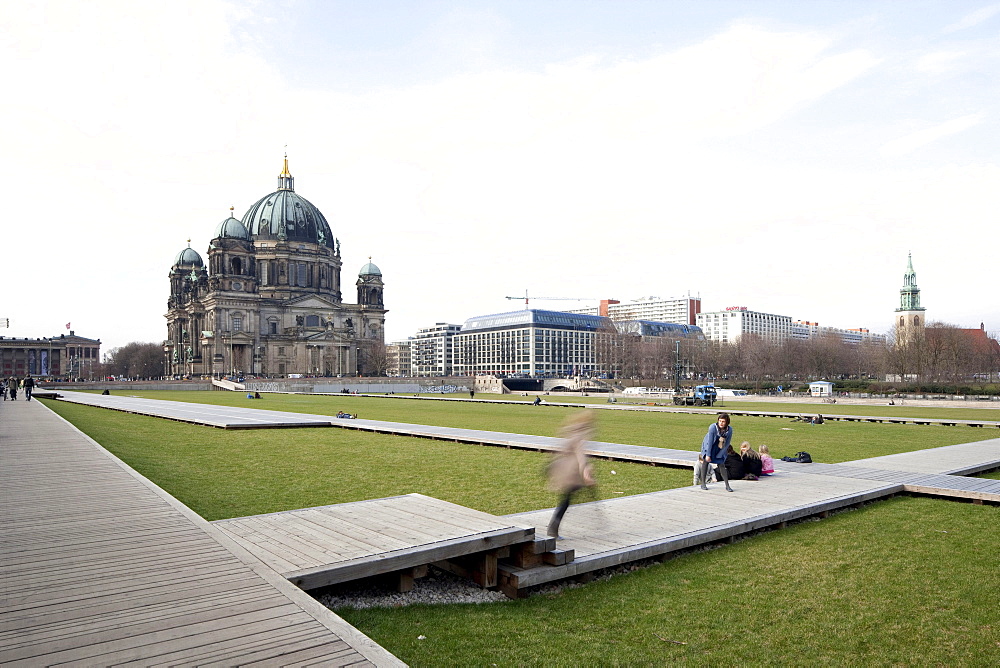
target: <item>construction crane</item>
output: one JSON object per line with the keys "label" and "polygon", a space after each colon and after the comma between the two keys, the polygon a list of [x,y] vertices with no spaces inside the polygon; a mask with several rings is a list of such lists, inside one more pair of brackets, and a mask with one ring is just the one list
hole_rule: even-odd
{"label": "construction crane", "polygon": [[[530,299],[548,301],[555,300],[578,301],[600,301],[596,298],[581,298],[559,297],[535,297]],[[526,309],[528,308],[529,302],[528,290],[525,290],[524,300]],[[522,298],[519,296],[506,296],[505,299],[510,300],[518,300]]]}

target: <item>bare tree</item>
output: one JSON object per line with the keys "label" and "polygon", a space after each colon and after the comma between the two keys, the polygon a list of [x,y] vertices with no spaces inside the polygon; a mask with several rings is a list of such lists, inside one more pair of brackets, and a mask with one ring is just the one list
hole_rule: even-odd
{"label": "bare tree", "polygon": [[162,344],[156,343],[131,342],[123,346],[110,350],[107,356],[106,372],[117,376],[137,378],[158,378],[164,375],[164,361]]}
{"label": "bare tree", "polygon": [[366,339],[361,344],[359,348],[359,354],[361,358],[359,361],[359,368],[362,374],[368,376],[386,376],[389,364],[389,357],[386,345],[381,339]]}

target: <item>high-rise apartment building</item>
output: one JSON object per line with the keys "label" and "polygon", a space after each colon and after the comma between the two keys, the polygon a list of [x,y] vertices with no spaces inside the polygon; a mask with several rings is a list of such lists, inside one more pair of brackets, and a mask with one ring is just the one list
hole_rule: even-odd
{"label": "high-rise apartment building", "polygon": [[462,329],[462,325],[443,323],[436,323],[434,326],[420,329],[410,343],[410,354],[411,360],[410,367],[412,376],[420,377],[452,375],[453,338]]}
{"label": "high-rise apartment building", "polygon": [[697,325],[697,316],[701,311],[701,297],[685,297],[665,299],[653,296],[622,302],[615,300],[601,300],[599,306],[567,311],[573,313],[605,316],[616,322],[641,320],[689,325]]}

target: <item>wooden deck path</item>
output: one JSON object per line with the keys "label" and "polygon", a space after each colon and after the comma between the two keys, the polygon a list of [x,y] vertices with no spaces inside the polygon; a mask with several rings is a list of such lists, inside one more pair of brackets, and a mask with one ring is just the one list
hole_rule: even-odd
{"label": "wooden deck path", "polygon": [[[994,502],[1000,499],[1000,481],[962,479],[948,473],[968,473],[1000,467],[1000,438],[991,440],[833,465],[778,463],[778,475],[755,482],[734,481],[735,494],[727,494],[718,483],[708,492],[691,487],[573,506],[563,525],[564,539],[558,544],[564,559],[545,559],[541,554],[500,565],[500,585],[512,596],[525,587],[584,574],[604,568],[738,535],[746,532],[905,491]],[[378,432],[547,451],[559,448],[558,438],[364,420],[334,420],[329,424]],[[678,466],[692,466],[696,459],[696,452],[607,443],[589,443],[588,453],[608,458]],[[280,525],[298,522],[295,512],[275,514],[266,553],[294,552],[301,547],[300,538]],[[552,511],[547,509],[507,516],[507,520],[517,525],[534,527],[543,536]],[[171,413],[174,402],[145,400],[143,409]],[[250,416],[258,423],[266,422],[268,411],[241,408],[229,410],[262,414]],[[223,407],[211,407],[215,421],[230,420]],[[292,575],[299,566],[288,559],[277,570]],[[327,567],[323,564],[301,563],[301,570]],[[194,420],[196,411],[185,407],[187,418]],[[277,540],[279,532],[291,537],[288,541]],[[329,548],[313,545],[309,548],[321,552]],[[83,395],[82,401],[89,403],[94,395]]]}
{"label": "wooden deck path", "polygon": [[[589,408],[601,410],[620,410],[715,415],[721,412],[726,412],[733,416],[778,418],[791,419],[801,416],[811,416],[821,413],[825,419],[833,421],[853,421],[883,423],[979,427],[1000,428],[1000,420],[989,420],[859,415],[839,414],[828,414],[816,405],[808,405],[809,410],[795,411],[767,411],[739,408],[739,402],[724,403],[711,407],[675,406],[671,404],[658,403],[654,400],[644,404],[638,403],[609,403],[605,404],[553,401],[546,399],[542,404],[551,407],[576,408]],[[449,397],[371,394],[363,394],[359,396],[405,400],[497,403],[511,405],[523,405],[528,402],[518,400],[485,398]],[[282,392],[277,394],[323,395],[339,396],[339,393]],[[976,410],[991,409],[998,410],[998,406],[984,406]]]}
{"label": "wooden deck path", "polygon": [[[708,492],[694,486],[634,496],[574,505],[569,508],[560,528],[560,548],[574,551],[573,562],[557,566],[541,564],[526,568],[501,565],[501,585],[510,596],[527,587],[577,576],[626,563],[662,556],[675,551],[717,541],[759,529],[853,505],[901,492],[902,483],[808,475],[792,470],[783,470],[775,476],[757,481],[732,481],[734,493],[727,493],[721,483],[710,484]],[[552,509],[507,515],[512,520],[533,525],[543,533],[552,515]]]}
{"label": "wooden deck path", "polygon": [[309,589],[403,570],[404,583],[412,584],[412,577],[419,577],[420,569],[435,562],[455,560],[476,555],[481,561],[478,580],[483,586],[496,586],[496,558],[507,555],[509,546],[534,541],[534,529],[482,512],[419,494],[401,496],[216,521],[212,523],[299,587]]}
{"label": "wooden deck path", "polygon": [[[902,492],[1000,503],[1000,480],[969,478],[946,474],[950,471],[980,471],[1000,467],[1000,439],[836,464],[804,464],[776,462],[777,474],[754,481],[732,481],[733,493],[727,493],[721,483],[712,483],[708,491],[690,487],[571,506],[560,529],[560,548],[574,551],[574,561],[558,566],[539,564],[526,568],[501,565],[500,584],[510,596],[523,588],[579,575],[645,558],[658,557],[682,549],[727,538],[770,526],[783,526],[785,522],[853,505]],[[543,533],[553,511],[546,510],[508,515],[511,520],[534,525]]]}
{"label": "wooden deck path", "polygon": [[[491,431],[361,419],[339,419],[333,416],[300,414],[268,410],[261,408],[218,406],[134,397],[60,391],[60,400],[116,410],[221,428],[316,427],[333,427],[481,445],[487,445],[547,452],[555,452],[562,446],[559,438]],[[693,466],[698,454],[692,451],[591,441],[588,445],[588,454],[607,459],[673,466]]]}
{"label": "wooden deck path", "polygon": [[304,593],[229,538],[39,403],[19,401],[0,404],[0,510],[3,520],[0,544],[0,664],[5,666],[58,664],[99,665],[133,662],[148,665],[286,665],[315,662],[325,665],[403,665],[399,660]]}

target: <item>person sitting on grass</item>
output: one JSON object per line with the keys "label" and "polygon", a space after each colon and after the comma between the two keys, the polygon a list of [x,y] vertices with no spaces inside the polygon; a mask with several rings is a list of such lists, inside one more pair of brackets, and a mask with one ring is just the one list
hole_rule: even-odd
{"label": "person sitting on grass", "polygon": [[759,449],[759,452],[762,466],[761,475],[770,475],[774,473],[774,463],[773,459],[770,455],[768,445],[762,444]]}

